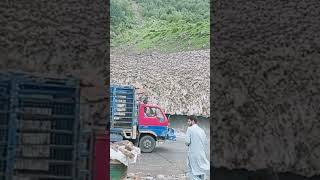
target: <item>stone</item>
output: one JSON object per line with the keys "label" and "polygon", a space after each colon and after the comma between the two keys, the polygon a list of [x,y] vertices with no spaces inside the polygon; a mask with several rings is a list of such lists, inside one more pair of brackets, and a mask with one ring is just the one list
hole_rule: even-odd
{"label": "stone", "polygon": [[167,178],[165,176],[160,174],[161,175],[157,175],[156,178],[156,180],[165,180]]}

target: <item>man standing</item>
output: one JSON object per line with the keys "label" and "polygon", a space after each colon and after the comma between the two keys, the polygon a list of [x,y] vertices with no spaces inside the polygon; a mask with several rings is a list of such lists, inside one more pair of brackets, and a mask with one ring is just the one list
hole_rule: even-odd
{"label": "man standing", "polygon": [[189,175],[191,180],[204,180],[205,173],[210,170],[210,164],[206,157],[205,148],[207,145],[207,139],[204,131],[197,124],[197,120],[195,116],[188,116],[188,122],[187,122],[189,126],[187,130],[186,137],[185,142],[186,140],[186,144],[188,147],[188,157],[187,161],[188,165],[188,169]]}

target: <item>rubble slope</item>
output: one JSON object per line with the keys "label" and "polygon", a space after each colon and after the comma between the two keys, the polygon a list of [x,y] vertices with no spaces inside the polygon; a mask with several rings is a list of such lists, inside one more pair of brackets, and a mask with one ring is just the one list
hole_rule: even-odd
{"label": "rubble slope", "polygon": [[167,54],[151,53],[153,54],[125,54],[111,53],[110,70],[111,71],[110,80],[112,84],[131,85],[136,86],[138,95],[144,95],[148,97],[149,102],[158,104],[164,108],[168,114],[174,114],[183,115],[190,114],[199,115],[208,117],[210,114],[209,104],[210,90],[210,78],[209,65],[210,63],[209,50],[202,50],[198,51],[192,51]]}
{"label": "rubble slope", "polygon": [[256,1],[250,0],[233,2],[221,1],[214,3],[212,10],[216,17],[213,23],[211,75],[212,81],[212,111],[211,132],[213,140],[211,145],[212,161],[216,167],[243,168],[253,170],[271,167],[278,172],[292,172],[307,176],[320,174],[320,116],[319,112],[320,106],[320,80],[319,25],[318,21],[320,4],[318,1],[302,1],[294,0],[289,2],[270,0],[272,1]]}
{"label": "rubble slope", "polygon": [[107,55],[109,50],[107,46],[109,35],[107,30],[109,21],[108,17],[109,9],[105,1],[99,1],[91,2],[83,0],[73,0],[69,1],[0,1],[0,69],[5,71],[9,69],[35,73],[48,74],[51,76],[62,76],[73,75],[81,80],[81,91],[83,103],[88,105],[88,110],[92,113],[86,119],[90,119],[100,124],[106,124],[105,118],[106,116],[106,92],[105,83],[108,76],[106,65]]}

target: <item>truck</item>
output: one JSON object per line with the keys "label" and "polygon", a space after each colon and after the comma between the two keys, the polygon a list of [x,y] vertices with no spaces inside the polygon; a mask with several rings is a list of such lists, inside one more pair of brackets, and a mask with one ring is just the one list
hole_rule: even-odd
{"label": "truck", "polygon": [[175,130],[170,127],[169,117],[166,116],[164,109],[159,106],[154,104],[150,104],[137,100],[135,92],[135,88],[131,86],[111,85],[110,94],[110,141],[112,142],[124,140],[128,140],[132,142],[141,149],[141,152],[146,153],[151,153],[156,146],[156,142],[175,141],[176,137]]}

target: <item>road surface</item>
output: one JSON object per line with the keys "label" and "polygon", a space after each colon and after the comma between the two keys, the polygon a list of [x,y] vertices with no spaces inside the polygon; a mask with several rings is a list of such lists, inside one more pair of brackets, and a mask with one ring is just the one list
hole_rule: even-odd
{"label": "road surface", "polygon": [[[177,137],[177,141],[172,143],[167,142],[163,144],[158,144],[154,151],[151,153],[142,153],[138,160],[136,164],[129,165],[128,170],[128,174],[136,174],[142,177],[149,175],[155,177],[159,175],[169,176],[176,177],[183,177],[186,173],[186,169],[187,161],[186,163],[187,155],[187,149],[184,143],[184,138],[181,136]],[[207,151],[208,161],[209,159],[209,148],[208,146]],[[211,174],[207,174],[208,178]]]}

